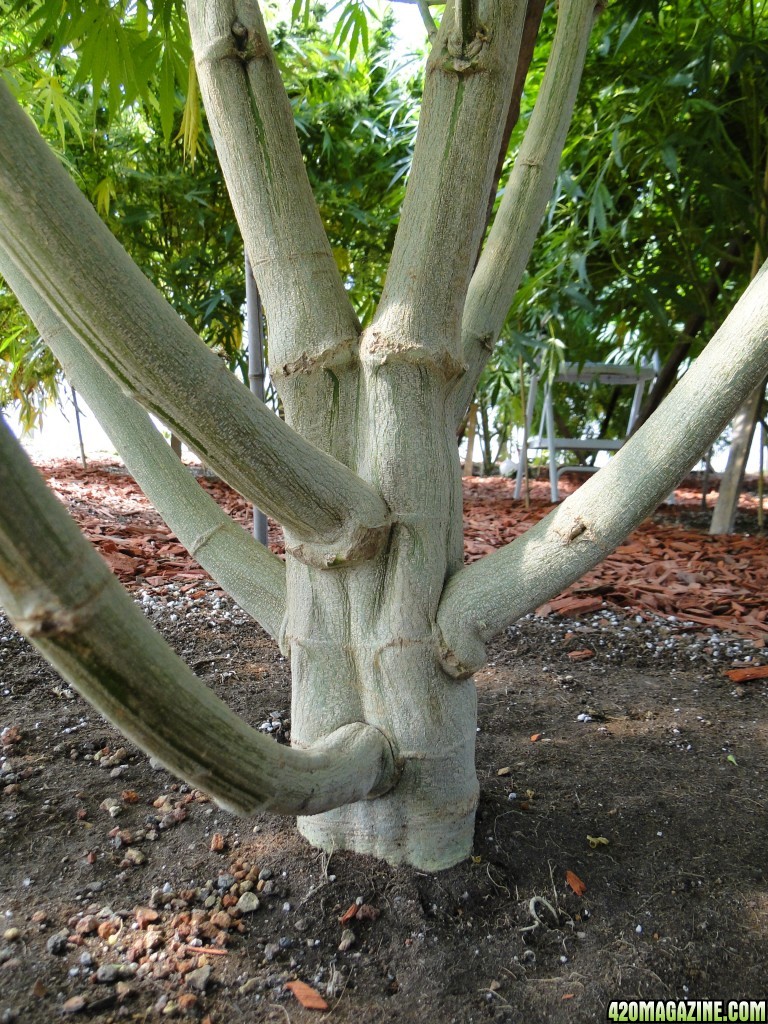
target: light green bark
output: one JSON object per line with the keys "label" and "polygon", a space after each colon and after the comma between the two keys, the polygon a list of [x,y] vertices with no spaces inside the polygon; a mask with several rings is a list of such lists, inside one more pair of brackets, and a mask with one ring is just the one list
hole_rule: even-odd
{"label": "light green bark", "polygon": [[487,240],[471,280],[463,309],[462,344],[467,370],[457,384],[454,398],[457,423],[463,418],[481,373],[498,338],[521,280],[553,188],[563,147],[573,112],[595,14],[600,5],[588,0],[561,0],[556,33],[538,97]]}

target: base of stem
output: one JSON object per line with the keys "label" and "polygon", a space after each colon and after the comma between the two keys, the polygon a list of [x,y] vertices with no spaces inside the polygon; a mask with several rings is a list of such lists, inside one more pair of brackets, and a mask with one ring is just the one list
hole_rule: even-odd
{"label": "base of stem", "polygon": [[434,872],[450,868],[468,857],[472,851],[477,800],[477,789],[466,800],[439,806],[408,806],[396,790],[375,800],[362,801],[309,817],[298,817],[299,832],[314,846],[328,852],[347,850],[376,857],[392,865],[407,864],[424,871]]}

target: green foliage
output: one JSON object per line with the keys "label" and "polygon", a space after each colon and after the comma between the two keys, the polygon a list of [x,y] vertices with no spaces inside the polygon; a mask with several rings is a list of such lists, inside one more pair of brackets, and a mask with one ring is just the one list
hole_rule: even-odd
{"label": "green foliage", "polygon": [[[663,363],[690,317],[701,316],[702,322],[692,355],[708,340],[749,280],[755,253],[767,254],[768,124],[763,113],[768,107],[768,6],[760,0],[747,5],[739,0],[618,0],[599,18],[551,206],[507,324],[507,342],[514,344],[513,330],[543,342],[550,336],[562,340],[568,361],[605,360],[641,362],[657,352]],[[573,434],[584,433],[603,415],[611,394],[598,387],[585,403],[582,391],[566,399],[561,410]],[[734,271],[713,299],[708,287],[729,243],[738,242],[742,251]],[[544,45],[537,53],[532,70],[532,87],[540,76],[548,48]],[[626,414],[620,403],[613,422],[626,424]],[[526,89],[526,103],[536,89]]]}
{"label": "green foliage", "polygon": [[11,405],[16,408],[22,426],[27,430],[38,426],[45,406],[56,390],[57,364],[50,351],[43,343],[7,288],[0,279],[0,408]]}
{"label": "green foliage", "polygon": [[76,127],[80,114],[66,105],[69,90],[78,91],[78,103],[94,120],[105,107],[110,118],[136,103],[159,112],[165,143],[170,141],[176,107],[176,91],[185,87],[191,48],[182,0],[59,0],[55,3],[42,0],[0,0],[0,35],[4,43],[3,69],[34,114],[43,105],[43,124],[46,120],[44,105],[61,114],[61,127]]}

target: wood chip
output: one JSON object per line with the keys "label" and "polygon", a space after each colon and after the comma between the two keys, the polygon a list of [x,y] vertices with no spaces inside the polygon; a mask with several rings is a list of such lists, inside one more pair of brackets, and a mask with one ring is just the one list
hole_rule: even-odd
{"label": "wood chip", "polygon": [[307,984],[298,980],[285,983],[284,987],[290,991],[304,1008],[308,1009],[325,1011],[329,1009],[329,1006],[325,999],[313,988]]}
{"label": "wood chip", "polygon": [[571,870],[566,870],[566,881],[576,895],[579,896],[583,895],[586,891],[587,887],[585,883]]}
{"label": "wood chip", "polygon": [[589,649],[581,649],[568,652],[567,657],[573,661],[584,661],[592,659],[594,656],[594,652]]}
{"label": "wood chip", "polygon": [[725,672],[725,674],[732,682],[741,682],[750,681],[768,678],[768,665],[756,665],[747,667],[732,669]]}
{"label": "wood chip", "polygon": [[340,916],[339,921],[341,924],[345,924],[355,918],[358,908],[357,903],[353,903],[345,912],[344,914]]}

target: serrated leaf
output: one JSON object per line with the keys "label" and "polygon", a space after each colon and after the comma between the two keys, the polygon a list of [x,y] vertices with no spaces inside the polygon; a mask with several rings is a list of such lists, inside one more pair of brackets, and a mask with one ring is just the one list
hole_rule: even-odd
{"label": "serrated leaf", "polygon": [[188,73],[188,82],[187,93],[179,131],[174,141],[181,140],[185,159],[189,157],[191,164],[195,162],[198,150],[204,141],[204,137],[201,133],[201,108],[195,62],[193,58],[189,60]]}
{"label": "serrated leaf", "polygon": [[104,217],[108,216],[112,199],[116,199],[116,190],[114,182],[111,178],[105,176],[96,186],[91,193],[91,197],[96,207],[98,213]]}

